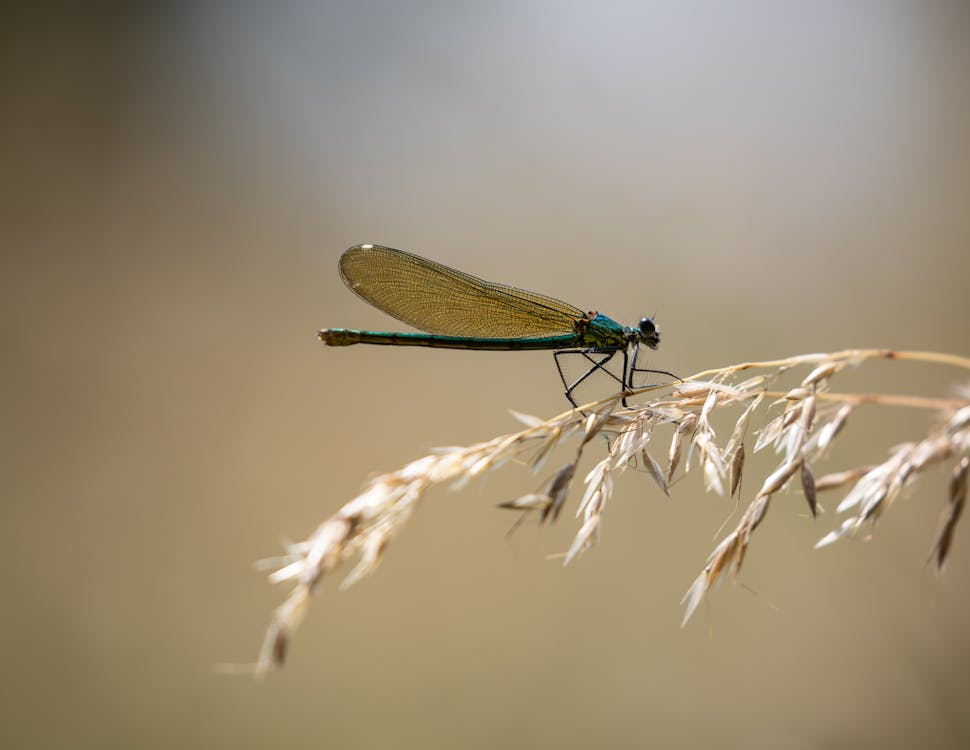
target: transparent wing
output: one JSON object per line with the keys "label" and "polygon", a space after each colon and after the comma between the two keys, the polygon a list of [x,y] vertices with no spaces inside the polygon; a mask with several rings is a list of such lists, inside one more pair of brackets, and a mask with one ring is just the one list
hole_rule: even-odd
{"label": "transparent wing", "polygon": [[376,245],[360,245],[349,248],[340,258],[340,273],[347,286],[369,304],[414,327],[433,334],[487,338],[530,338],[573,333],[576,322],[585,315],[581,310],[559,300],[506,285],[486,281],[410,253]]}

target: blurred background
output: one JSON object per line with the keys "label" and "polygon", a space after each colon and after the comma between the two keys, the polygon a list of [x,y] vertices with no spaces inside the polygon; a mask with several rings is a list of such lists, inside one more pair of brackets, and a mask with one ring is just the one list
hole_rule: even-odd
{"label": "blurred background", "polygon": [[[437,446],[468,443],[517,429],[508,409],[551,417],[566,407],[549,353],[475,353],[377,348],[324,349],[313,335],[319,326],[400,327],[343,288],[335,262],[346,246],[370,241],[414,251],[484,277],[538,290],[626,322],[654,314],[665,336],[652,364],[682,374],[741,361],[860,346],[932,349],[966,355],[970,260],[970,5],[963,2],[668,2],[437,2],[131,3],[53,11],[40,4],[5,9],[0,31],[0,121],[3,368],[2,505],[5,677],[0,686],[0,745],[5,747],[266,747],[289,743],[361,748],[432,747],[966,747],[970,742],[970,532],[960,527],[945,577],[924,566],[944,498],[948,469],[934,470],[878,524],[873,540],[812,547],[838,521],[833,511],[812,523],[797,492],[778,498],[753,543],[741,583],[716,589],[684,630],[680,602],[734,506],[688,476],[667,500],[640,474],[622,476],[607,516],[602,543],[564,571],[558,558],[577,528],[569,513],[552,529],[529,523],[507,538],[513,517],[494,505],[534,490],[539,480],[514,466],[460,492],[433,491],[370,579],[342,594],[327,580],[294,644],[286,670],[260,682],[218,674],[219,663],[252,663],[272,608],[283,598],[251,564],[310,532],[378,471],[392,470]],[[914,411],[861,409],[838,446],[832,469],[880,459],[893,442],[924,435],[934,415]],[[966,373],[901,363],[870,367],[841,386],[948,396]]]}

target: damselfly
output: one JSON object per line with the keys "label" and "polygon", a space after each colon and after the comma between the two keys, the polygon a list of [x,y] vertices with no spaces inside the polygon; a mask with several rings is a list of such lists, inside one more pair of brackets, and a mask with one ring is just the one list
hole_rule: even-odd
{"label": "damselfly", "polygon": [[[634,389],[633,376],[642,373],[673,374],[637,367],[640,343],[656,350],[661,335],[652,318],[643,317],[635,327],[623,326],[597,311],[585,312],[560,300],[504,284],[486,281],[413,254],[377,245],[364,244],[349,248],[339,259],[340,274],[346,285],[367,303],[426,333],[384,332],[337,328],[319,330],[319,338],[329,346],[365,344],[483,350],[553,350],[557,368],[568,398],[575,408],[574,390],[595,373],[603,372],[619,384],[624,393]],[[588,367],[577,379],[568,378],[560,359],[568,354],[584,357]],[[623,358],[622,374],[618,376],[605,366],[619,353]]]}

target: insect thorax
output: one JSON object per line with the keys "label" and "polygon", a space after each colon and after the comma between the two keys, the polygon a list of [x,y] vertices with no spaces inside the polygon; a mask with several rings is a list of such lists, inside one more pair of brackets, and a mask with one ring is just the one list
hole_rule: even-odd
{"label": "insect thorax", "polygon": [[594,311],[588,311],[576,324],[576,332],[582,336],[582,342],[584,346],[592,347],[608,347],[625,348],[634,340],[630,338],[633,330],[621,326],[611,319]]}

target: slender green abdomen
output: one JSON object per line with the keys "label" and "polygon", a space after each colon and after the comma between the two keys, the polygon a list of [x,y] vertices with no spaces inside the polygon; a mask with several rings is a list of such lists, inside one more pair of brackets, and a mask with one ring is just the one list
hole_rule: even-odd
{"label": "slender green abdomen", "polygon": [[558,349],[583,345],[583,339],[575,334],[530,338],[476,338],[417,333],[381,332],[334,328],[320,330],[318,335],[325,344],[332,346],[346,346],[356,344],[364,344],[402,346],[419,346],[439,348],[503,351],[520,350]]}

